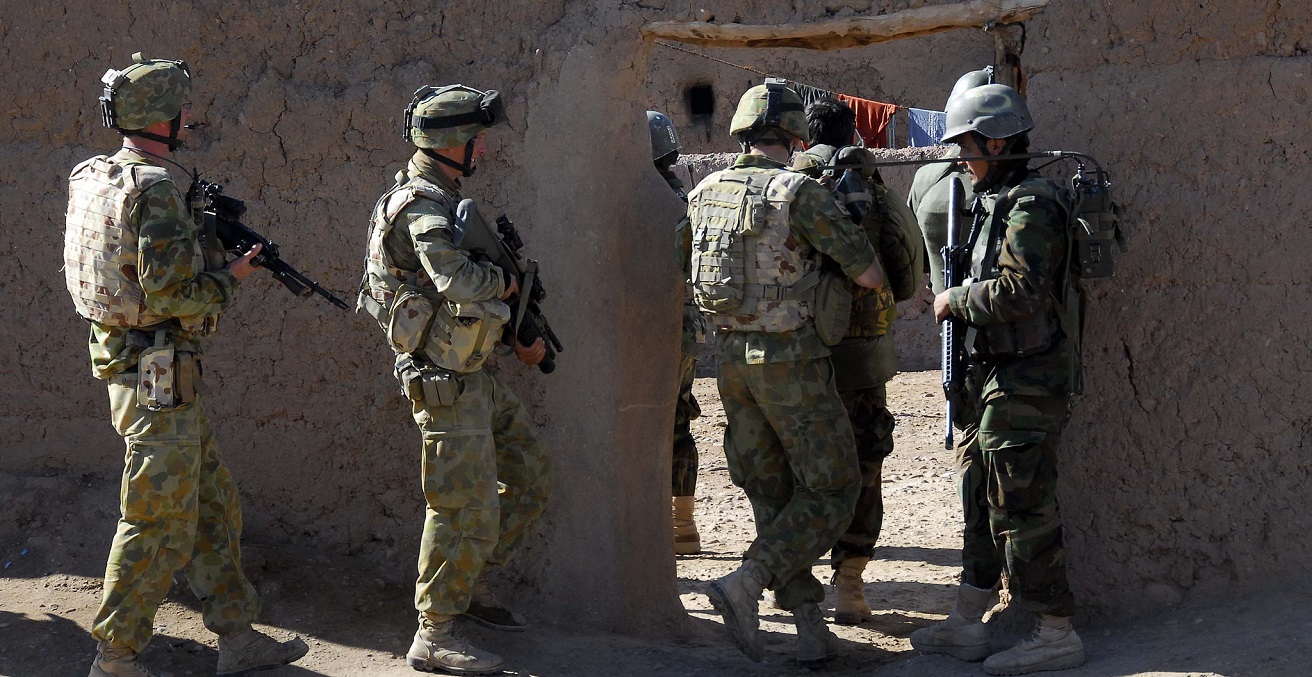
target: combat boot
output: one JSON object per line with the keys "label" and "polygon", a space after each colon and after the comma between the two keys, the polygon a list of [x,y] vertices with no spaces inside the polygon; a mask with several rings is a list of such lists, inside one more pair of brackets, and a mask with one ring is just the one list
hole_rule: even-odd
{"label": "combat boot", "polygon": [[440,672],[459,675],[485,675],[499,673],[504,662],[500,656],[474,647],[455,627],[454,617],[433,615],[424,617],[407,654],[407,664],[415,670],[430,672]]}
{"label": "combat boot", "polygon": [[125,647],[116,647],[107,642],[100,642],[97,647],[97,655],[91,667],[88,677],[155,677],[153,673],[139,662],[137,653]]}
{"label": "combat boot", "polygon": [[992,591],[973,587],[963,583],[959,586],[957,600],[946,620],[912,632],[910,639],[913,648],[922,653],[942,653],[967,661],[978,661],[990,656],[990,645],[988,628],[982,621],[982,617],[988,606]]}
{"label": "combat boot", "polygon": [[308,645],[298,637],[282,642],[251,628],[242,631],[220,636],[218,642],[219,649],[217,671],[217,675],[229,675],[246,671],[289,664],[305,656],[308,651]]}
{"label": "combat boot", "polygon": [[471,600],[464,616],[484,627],[502,631],[519,632],[526,629],[527,621],[523,616],[506,607],[497,599],[488,586],[486,573],[482,573],[475,581],[471,595]]}
{"label": "combat boot", "polygon": [[674,547],[676,555],[698,554],[701,550],[700,538],[694,520],[694,496],[674,496],[673,501]]}
{"label": "combat boot", "polygon": [[828,659],[832,650],[835,637],[828,627],[817,604],[813,603],[805,603],[792,611],[797,631],[797,649],[796,656],[798,663],[806,667],[817,667]]}
{"label": "combat boot", "polygon": [[741,651],[754,661],[761,662],[763,654],[759,633],[758,601],[762,592],[771,579],[771,575],[764,565],[755,560],[746,559],[740,567],[731,574],[711,582],[708,587],[708,595],[715,610],[722,615],[724,623]]}
{"label": "combat boot", "polygon": [[874,616],[866,601],[862,575],[870,558],[854,557],[842,560],[834,575],[832,583],[835,589],[836,601],[834,623],[841,625],[857,625]]}
{"label": "combat boot", "polygon": [[1038,616],[1034,634],[1011,649],[989,656],[984,663],[984,670],[991,675],[1021,675],[1033,672],[1069,669],[1083,665],[1086,659],[1082,643],[1070,623],[1069,617],[1046,615]]}

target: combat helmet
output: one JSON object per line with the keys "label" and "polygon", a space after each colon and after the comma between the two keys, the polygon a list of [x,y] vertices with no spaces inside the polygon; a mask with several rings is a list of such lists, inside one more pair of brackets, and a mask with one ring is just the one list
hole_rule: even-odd
{"label": "combat helmet", "polygon": [[778,78],[767,78],[765,84],[754,86],[742,95],[731,122],[730,133],[746,147],[773,130],[779,130],[804,142],[809,142],[809,130],[802,99],[795,91],[787,87],[785,80]]}
{"label": "combat helmet", "polygon": [[463,165],[435,153],[427,153],[432,157],[459,170],[467,177],[473,174],[472,158],[475,139],[482,131],[498,124],[505,119],[504,106],[497,90],[481,91],[459,84],[440,87],[424,86],[416,91],[404,114],[404,138],[422,150],[453,148],[464,145],[466,149]]}
{"label": "combat helmet", "polygon": [[947,106],[945,127],[942,142],[947,143],[964,134],[974,132],[988,139],[1005,139],[1028,131],[1033,128],[1032,117],[1024,100],[1016,90],[1008,86],[999,84],[988,84],[969,89],[950,99]]}
{"label": "combat helmet", "polygon": [[[181,124],[181,113],[191,94],[191,76],[186,62],[179,60],[145,59],[140,52],[133,54],[133,64],[121,71],[110,69],[102,77],[103,93],[99,100],[103,124],[122,133],[141,136],[177,148],[181,143],[178,134]],[[153,124],[172,120],[170,137],[165,137],[139,131]]]}
{"label": "combat helmet", "polygon": [[647,117],[651,143],[653,161],[658,163],[665,157],[678,152],[681,148],[676,131],[671,120],[665,115],[657,111],[647,110]]}
{"label": "combat helmet", "polygon": [[954,98],[963,92],[977,87],[994,83],[994,69],[991,65],[979,70],[971,71],[961,76],[954,85],[947,100],[949,105]]}

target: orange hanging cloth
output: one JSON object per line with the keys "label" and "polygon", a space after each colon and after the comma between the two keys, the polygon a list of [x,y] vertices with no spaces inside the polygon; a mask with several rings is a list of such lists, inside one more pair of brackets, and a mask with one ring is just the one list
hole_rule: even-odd
{"label": "orange hanging cloth", "polygon": [[859,98],[844,94],[837,94],[838,100],[848,105],[855,113],[856,130],[865,141],[867,147],[876,148],[888,148],[886,130],[897,109],[897,105],[878,102]]}

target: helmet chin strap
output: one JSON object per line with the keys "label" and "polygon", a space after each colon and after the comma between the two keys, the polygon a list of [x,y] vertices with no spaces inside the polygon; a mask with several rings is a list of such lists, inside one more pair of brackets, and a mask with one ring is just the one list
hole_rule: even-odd
{"label": "helmet chin strap", "polygon": [[474,145],[477,137],[470,139],[465,146],[464,163],[459,163],[428,148],[419,149],[427,156],[460,172],[462,176],[469,177],[474,175],[476,168],[473,164]]}
{"label": "helmet chin strap", "polygon": [[172,152],[183,145],[183,141],[179,137],[182,116],[181,112],[170,121],[170,132],[168,137],[163,136],[141,130],[126,130],[118,129],[122,134],[137,136],[160,143],[166,144]]}

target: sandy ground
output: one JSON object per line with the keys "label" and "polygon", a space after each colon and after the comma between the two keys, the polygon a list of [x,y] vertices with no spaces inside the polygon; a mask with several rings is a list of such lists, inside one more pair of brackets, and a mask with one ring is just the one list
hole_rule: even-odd
{"label": "sandy ground", "polygon": [[[876,561],[866,570],[867,597],[876,617],[859,627],[833,626],[841,641],[840,652],[820,674],[890,677],[971,677],[984,674],[980,666],[934,656],[918,656],[907,643],[911,631],[942,617],[951,604],[957,567],[958,521],[951,453],[943,449],[938,372],[900,374],[889,384],[890,406],[897,418],[896,450],[885,466],[883,486],[887,514]],[[766,662],[753,664],[735,650],[704,595],[706,582],[731,571],[754,534],[748,502],[730,482],[720,444],[725,423],[712,379],[699,379],[695,387],[706,415],[693,423],[702,458],[696,515],[705,551],[678,561],[680,593],[689,618],[679,639],[663,643],[609,635],[580,635],[562,621],[518,634],[493,633],[473,626],[468,632],[475,642],[506,655],[509,674],[538,676],[807,675],[791,662],[794,632],[789,615],[762,604]],[[95,648],[87,632],[98,602],[105,551],[114,529],[116,486],[113,476],[0,477],[0,661],[0,675],[15,677],[84,675]],[[1131,675],[1256,677],[1312,675],[1312,587],[1299,583],[1234,591],[1130,621],[1105,616],[1077,619],[1091,660],[1082,668],[1061,673],[1065,677],[1104,677]],[[366,562],[252,542],[247,544],[245,569],[264,597],[263,629],[278,636],[301,635],[311,643],[311,653],[296,665],[259,673],[270,676],[319,675],[336,677],[412,675],[402,658],[413,629],[409,586],[382,580]],[[214,674],[215,638],[202,627],[193,595],[178,581],[156,620],[158,634],[143,659],[163,677]],[[1027,620],[1010,610],[996,619],[995,644],[1000,647],[1022,634]],[[827,583],[829,567],[818,561],[815,573]]]}

